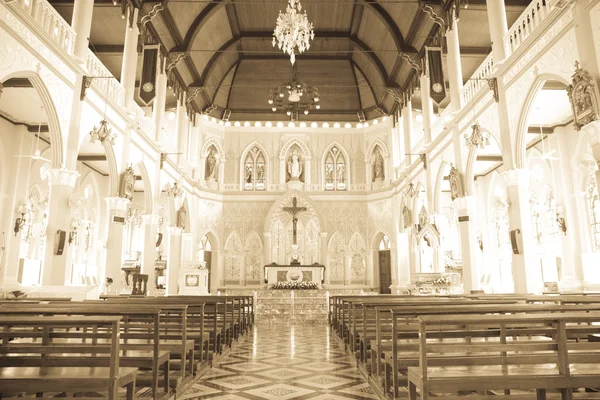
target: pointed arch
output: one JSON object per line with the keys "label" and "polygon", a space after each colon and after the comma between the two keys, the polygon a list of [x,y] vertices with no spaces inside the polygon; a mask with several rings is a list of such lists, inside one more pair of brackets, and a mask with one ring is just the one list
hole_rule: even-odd
{"label": "pointed arch", "polygon": [[27,78],[36,90],[41,100],[48,119],[48,126],[51,145],[51,163],[53,169],[60,168],[66,164],[64,144],[60,121],[58,117],[57,108],[49,91],[41,76],[37,72],[31,71],[18,71],[5,76],[2,82],[14,78]]}
{"label": "pointed arch", "polygon": [[[134,169],[137,169],[142,179],[142,182],[144,186],[144,214],[152,214],[154,206],[152,184],[152,182],[149,175],[148,170],[144,162],[145,161],[139,161],[134,164]],[[186,225],[187,228],[187,222]]]}
{"label": "pointed arch", "polygon": [[[270,181],[271,160],[269,154],[261,143],[257,141],[252,141],[244,150],[240,158],[239,168],[240,178],[240,191],[245,190],[245,180],[244,178],[246,174],[245,167],[246,160],[252,150],[256,147],[264,159],[263,173],[264,175],[262,181],[263,181],[264,189],[256,189],[256,185],[253,185],[253,189],[246,189],[249,190],[267,190],[267,186]],[[256,168],[251,172],[256,173]]]}
{"label": "pointed arch", "polygon": [[339,231],[335,231],[331,236],[328,242],[327,249],[327,269],[326,271],[330,284],[343,284],[345,272],[345,241],[343,236]]}
{"label": "pointed arch", "polygon": [[213,146],[215,147],[220,156],[222,161],[224,161],[225,153],[221,144],[217,139],[213,137],[214,138],[209,138],[203,145],[201,152],[201,157],[206,158],[208,155],[210,147]]}
{"label": "pointed arch", "polygon": [[527,96],[520,113],[515,140],[516,145],[514,156],[516,167],[520,169],[526,167],[526,151],[528,127],[528,123],[531,111],[536,98],[546,82],[550,80],[561,82],[567,87],[571,84],[564,78],[558,75],[549,73],[544,73],[537,76],[529,90]]}
{"label": "pointed arch", "polygon": [[377,145],[381,148],[382,155],[386,160],[389,158],[389,152],[387,146],[383,140],[379,138],[375,138],[370,144],[368,148],[367,149],[366,157],[368,157],[368,160],[371,161],[371,157]]}
{"label": "pointed arch", "polygon": [[354,284],[358,280],[364,280],[366,272],[366,255],[367,247],[362,235],[358,232],[354,232],[349,241],[348,248],[351,278]]}
{"label": "pointed arch", "polygon": [[378,250],[380,242],[385,235],[387,238],[391,238],[388,234],[384,229],[380,229],[373,234],[370,243],[371,241],[371,249],[376,250]]}
{"label": "pointed arch", "polygon": [[447,175],[446,171],[450,168],[452,164],[446,161],[442,161],[438,170],[435,186],[435,189],[433,194],[434,202],[434,212],[437,214],[441,214],[442,210],[441,209],[441,200],[442,186],[444,179]]}
{"label": "pointed arch", "polygon": [[[335,175],[335,183],[334,188],[328,190],[346,190],[350,187],[351,177],[351,171],[350,158],[348,153],[344,146],[342,146],[338,141],[334,141],[328,145],[322,154],[321,159],[321,175],[322,189],[327,190],[326,184],[327,174],[326,164],[327,158],[330,155],[334,148],[337,148],[344,159],[345,165],[344,169],[345,177],[345,189],[338,189],[337,180],[338,180],[337,171],[337,158],[333,160],[334,166],[334,171],[331,172]],[[340,157],[337,154],[336,157]]]}
{"label": "pointed arch", "polygon": [[260,283],[261,281],[262,271],[264,263],[263,256],[264,258],[263,242],[259,234],[254,230],[247,234],[244,248],[245,252],[244,263],[245,263],[246,283]]}
{"label": "pointed arch", "polygon": [[310,150],[305,142],[297,137],[295,137],[288,140],[282,147],[279,156],[280,160],[285,160],[291,147],[297,145],[301,149],[303,153],[304,159],[309,160],[313,157],[312,156]]}
{"label": "pointed arch", "polygon": [[235,230],[230,233],[225,242],[224,253],[224,268],[223,275],[226,284],[238,284],[241,276],[240,272],[241,260],[243,249],[242,243],[238,234]]}
{"label": "pointed arch", "polygon": [[[465,169],[465,175],[463,176],[464,184],[465,195],[473,195],[475,192],[474,186],[475,174],[475,165],[477,161],[477,157],[479,153],[479,147],[475,146],[470,146]],[[490,135],[490,139],[494,141],[500,151],[500,155],[502,152],[502,150],[499,139],[493,132],[489,130],[485,127],[480,126],[481,133],[486,133],[486,132]]]}

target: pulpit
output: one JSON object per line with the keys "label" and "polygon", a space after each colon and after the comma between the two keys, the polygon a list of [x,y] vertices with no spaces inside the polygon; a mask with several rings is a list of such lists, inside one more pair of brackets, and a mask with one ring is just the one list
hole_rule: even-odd
{"label": "pulpit", "polygon": [[209,276],[209,271],[206,267],[206,262],[202,261],[197,265],[191,265],[185,266],[180,269],[179,282],[179,288],[178,293],[181,295],[203,295],[208,294]]}

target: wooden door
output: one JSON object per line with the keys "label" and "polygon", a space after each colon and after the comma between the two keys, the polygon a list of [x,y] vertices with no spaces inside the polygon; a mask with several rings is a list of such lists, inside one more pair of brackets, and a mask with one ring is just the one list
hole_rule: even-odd
{"label": "wooden door", "polygon": [[380,294],[391,294],[390,286],[392,282],[391,273],[391,261],[390,250],[379,250],[379,280]]}
{"label": "wooden door", "polygon": [[210,294],[211,278],[211,264],[212,252],[210,251],[205,251],[203,252],[204,258],[205,263],[206,261],[206,267],[208,271],[208,291]]}

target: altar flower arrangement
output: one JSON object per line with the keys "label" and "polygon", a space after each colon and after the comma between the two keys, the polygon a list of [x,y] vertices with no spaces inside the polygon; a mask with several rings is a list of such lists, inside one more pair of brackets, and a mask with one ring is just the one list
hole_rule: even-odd
{"label": "altar flower arrangement", "polygon": [[271,289],[280,290],[311,290],[318,289],[318,285],[314,282],[305,281],[297,282],[287,281],[285,282],[278,282],[274,283]]}
{"label": "altar flower arrangement", "polygon": [[452,283],[449,276],[445,275],[441,275],[439,278],[435,279],[432,283],[435,285],[446,286],[451,284]]}

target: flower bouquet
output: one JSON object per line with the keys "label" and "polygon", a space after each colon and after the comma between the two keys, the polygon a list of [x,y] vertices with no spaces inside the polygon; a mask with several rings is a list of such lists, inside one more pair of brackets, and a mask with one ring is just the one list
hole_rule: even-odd
{"label": "flower bouquet", "polygon": [[445,275],[441,275],[440,277],[432,281],[434,282],[431,282],[435,285],[442,286],[447,286],[451,284],[452,283],[450,278],[449,277]]}
{"label": "flower bouquet", "polygon": [[305,281],[297,282],[287,281],[285,282],[278,282],[274,283],[271,289],[280,290],[311,290],[318,289],[318,284],[314,282]]}

